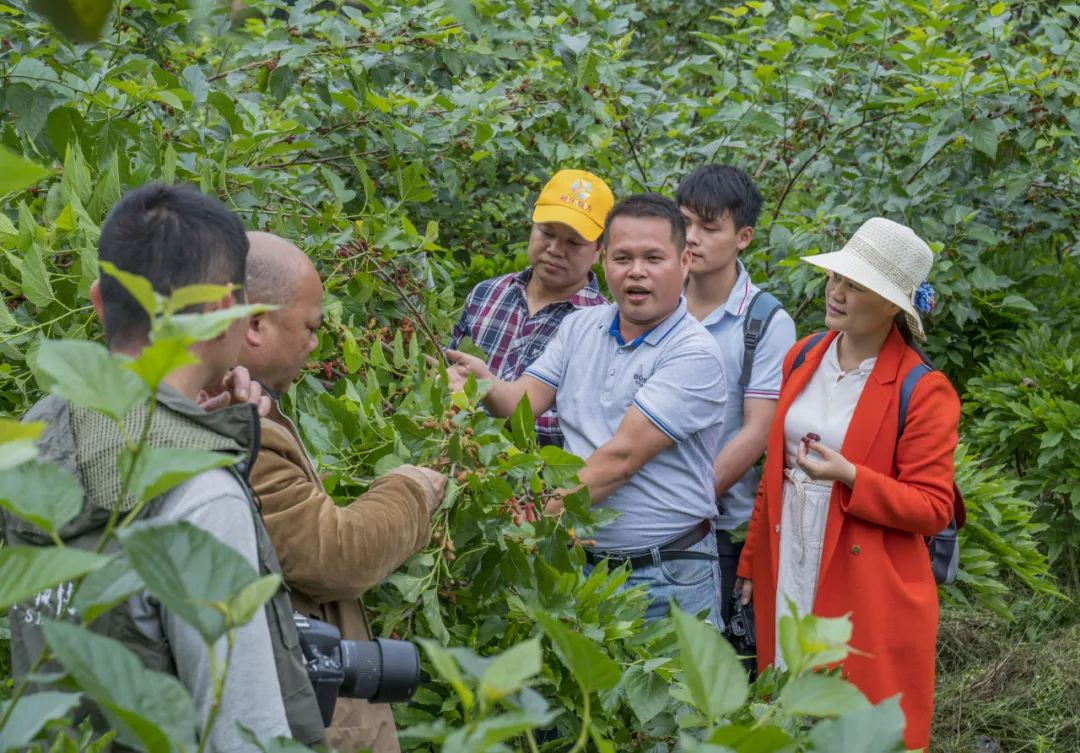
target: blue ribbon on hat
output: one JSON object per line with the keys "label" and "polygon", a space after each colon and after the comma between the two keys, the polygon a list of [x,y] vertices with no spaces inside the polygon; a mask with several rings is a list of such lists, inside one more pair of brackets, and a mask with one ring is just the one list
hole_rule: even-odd
{"label": "blue ribbon on hat", "polygon": [[917,310],[923,313],[930,313],[933,309],[935,305],[935,294],[934,290],[928,281],[924,281],[916,289],[913,296],[913,304]]}

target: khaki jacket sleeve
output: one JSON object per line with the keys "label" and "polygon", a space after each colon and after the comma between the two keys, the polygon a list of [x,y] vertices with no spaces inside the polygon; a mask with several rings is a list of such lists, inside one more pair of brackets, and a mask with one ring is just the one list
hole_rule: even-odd
{"label": "khaki jacket sleeve", "polygon": [[346,506],[337,506],[318,481],[305,470],[310,467],[301,448],[287,429],[264,419],[261,446],[250,479],[271,538],[280,560],[286,584],[320,603],[354,599],[386,577],[430,540],[429,501],[436,491],[425,478],[408,467],[387,474],[375,481],[368,491]]}

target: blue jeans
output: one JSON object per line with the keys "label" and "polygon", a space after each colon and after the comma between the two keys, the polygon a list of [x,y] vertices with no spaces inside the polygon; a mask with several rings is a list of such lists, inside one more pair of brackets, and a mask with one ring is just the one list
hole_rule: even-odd
{"label": "blue jeans", "polygon": [[[669,600],[674,599],[683,611],[693,615],[704,612],[704,618],[722,631],[723,623],[720,613],[720,573],[716,560],[678,560],[660,561],[659,552],[660,545],[641,550],[608,550],[595,552],[601,556],[606,555],[622,557],[652,554],[653,565],[631,569],[629,579],[619,587],[620,591],[644,584],[652,600],[645,614],[645,621],[653,621],[669,615]],[[686,550],[714,555],[717,553],[714,534],[709,534]],[[593,565],[586,563],[585,568],[586,577],[592,573]]]}

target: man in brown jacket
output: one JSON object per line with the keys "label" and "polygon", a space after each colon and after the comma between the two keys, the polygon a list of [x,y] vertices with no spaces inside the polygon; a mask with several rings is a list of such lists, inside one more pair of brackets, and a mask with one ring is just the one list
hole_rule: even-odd
{"label": "man in brown jacket", "polygon": [[[274,400],[261,425],[261,448],[250,478],[297,611],[338,626],[344,639],[363,640],[372,637],[360,597],[429,541],[429,517],[442,500],[446,478],[430,469],[406,465],[393,470],[374,481],[368,492],[346,506],[337,506],[325,490],[292,422],[280,412],[276,398],[296,380],[316,343],[316,332],[322,320],[322,287],[320,277],[306,255],[289,242],[268,233],[249,232],[246,290],[249,302],[276,304],[280,309],[251,317],[239,361]],[[376,753],[397,753],[399,746],[389,705],[370,705],[365,700],[340,698],[327,736],[330,746],[347,752],[369,747]]]}

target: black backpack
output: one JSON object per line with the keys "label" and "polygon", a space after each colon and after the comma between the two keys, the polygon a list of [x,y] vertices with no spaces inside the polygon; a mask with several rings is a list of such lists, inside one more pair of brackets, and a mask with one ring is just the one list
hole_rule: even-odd
{"label": "black backpack", "polygon": [[[945,585],[955,582],[958,569],[959,555],[958,529],[964,525],[966,514],[963,496],[954,482],[953,516],[948,526],[937,534],[925,538],[929,552],[933,574],[936,582]],[[925,362],[914,366],[905,376],[901,384],[897,433],[898,442],[905,428],[906,416],[911,396],[918,382],[924,375],[934,370]],[[789,375],[803,363],[808,352],[823,339],[826,333],[820,332],[809,338],[797,354],[787,375]]]}
{"label": "black backpack", "polygon": [[781,302],[771,294],[763,290],[759,290],[750,301],[747,314],[744,320],[743,330],[744,340],[744,355],[739,384],[744,388],[750,385],[756,349],[774,315],[783,308]]}

